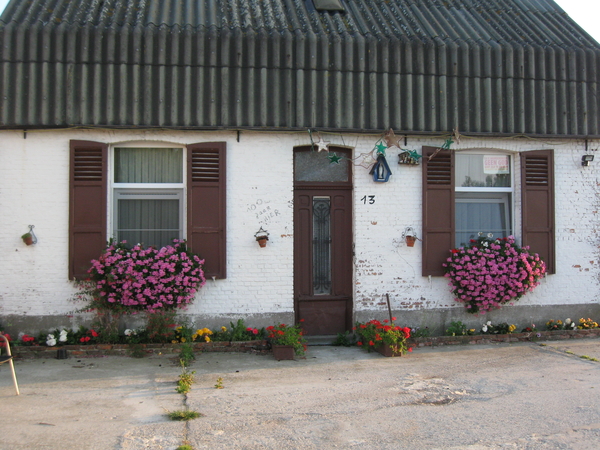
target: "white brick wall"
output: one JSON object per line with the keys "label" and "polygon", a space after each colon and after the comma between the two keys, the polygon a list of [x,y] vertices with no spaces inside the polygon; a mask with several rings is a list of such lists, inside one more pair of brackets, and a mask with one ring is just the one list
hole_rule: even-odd
{"label": "white brick wall", "polygon": [[[151,140],[184,144],[205,141],[227,141],[228,279],[209,280],[188,312],[195,315],[291,313],[293,309],[293,146],[310,144],[308,133],[241,132],[239,143],[235,132],[200,132],[64,130],[30,132],[0,131],[0,267],[0,315],[65,315],[75,308],[69,299],[76,291],[67,279],[69,139],[80,139],[114,143],[135,140]],[[452,299],[445,279],[421,277],[421,241],[410,249],[401,239],[404,227],[413,227],[421,238],[421,166],[397,165],[398,149],[386,151],[393,174],[388,183],[374,183],[366,168],[355,165],[354,215],[355,251],[355,312],[385,309],[385,294],[389,293],[393,309],[461,308]],[[488,140],[463,138],[460,145],[453,144],[453,149],[491,148],[515,152],[555,148],[557,273],[546,278],[538,289],[518,302],[524,305],[579,304],[597,304],[599,276],[599,157],[588,167],[582,167],[580,161],[585,148],[582,141],[546,141],[522,139],[496,139]],[[332,144],[352,147],[357,161],[374,148],[379,136],[323,134],[324,139]],[[407,148],[420,152],[423,145],[441,146],[445,138],[409,138]],[[28,230],[32,223],[39,242],[36,246],[26,247],[19,237]],[[267,248],[259,248],[253,235],[261,226],[271,234]],[[360,200],[366,196],[374,196],[374,204]],[[599,148],[599,142],[590,142],[589,148]],[[519,195],[515,195],[516,206],[520,208]]]}

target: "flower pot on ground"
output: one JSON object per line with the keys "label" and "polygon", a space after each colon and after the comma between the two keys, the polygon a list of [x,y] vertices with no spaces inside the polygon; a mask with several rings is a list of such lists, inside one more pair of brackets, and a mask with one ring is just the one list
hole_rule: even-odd
{"label": "flower pot on ground", "polygon": [[354,330],[358,336],[358,340],[357,345],[363,347],[368,351],[375,350],[385,356],[401,356],[404,352],[412,350],[407,345],[407,339],[410,338],[410,328],[406,327],[401,327],[393,323],[394,317],[392,321],[384,320],[383,323],[375,319],[365,323],[357,322]]}
{"label": "flower pot on ground", "polygon": [[278,361],[283,360],[294,360],[295,354],[295,348],[291,345],[272,345],[273,354],[274,358]]}
{"label": "flower pot on ground", "polygon": [[300,325],[294,325],[278,324],[280,325],[270,326],[266,328],[267,333],[267,337],[274,351],[275,351],[275,346],[290,346],[294,349],[294,354],[300,356],[305,354],[306,348],[306,341],[303,335],[302,329]]}
{"label": "flower pot on ground", "polygon": [[374,347],[375,351],[386,357],[400,357],[403,355],[403,351],[397,346],[393,346],[382,344]]}

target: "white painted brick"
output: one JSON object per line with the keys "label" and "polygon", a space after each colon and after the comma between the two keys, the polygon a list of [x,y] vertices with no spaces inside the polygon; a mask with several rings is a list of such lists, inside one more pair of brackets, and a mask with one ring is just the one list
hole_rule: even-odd
{"label": "white painted brick", "polygon": [[[228,279],[208,281],[187,312],[197,315],[280,313],[293,311],[293,146],[309,144],[308,133],[278,133],[242,132],[239,143],[235,132],[204,132],[63,130],[28,132],[25,140],[22,132],[0,131],[0,231],[0,315],[65,315],[75,308],[69,299],[76,291],[67,279],[69,139],[81,139],[114,143],[135,140],[153,140],[185,144],[204,141],[227,141],[227,193]],[[366,168],[355,165],[354,175],[355,311],[385,310],[385,294],[389,293],[393,309],[461,308],[452,298],[445,279],[421,277],[421,241],[409,249],[401,238],[405,226],[414,228],[421,238],[421,166],[397,165],[398,150],[391,148],[386,153],[393,174],[388,183],[374,183]],[[599,235],[600,231],[599,160],[584,168],[580,163],[584,148],[582,141],[545,141],[520,139],[462,139],[460,145],[452,145],[454,149],[490,148],[513,152],[555,148],[557,274],[547,277],[536,291],[525,296],[519,303],[527,305],[576,304],[597,303],[600,274]],[[332,144],[352,146],[355,157],[371,152],[380,136],[324,134],[324,139]],[[435,146],[443,143],[444,138],[409,137],[407,148],[420,152],[423,145]],[[36,246],[26,247],[19,238],[33,223],[39,242]],[[266,248],[259,248],[253,235],[261,226],[271,234]],[[361,198],[374,195],[375,204],[364,203]],[[520,199],[517,192],[514,201],[520,208]],[[590,148],[598,148],[598,142],[590,142]]]}

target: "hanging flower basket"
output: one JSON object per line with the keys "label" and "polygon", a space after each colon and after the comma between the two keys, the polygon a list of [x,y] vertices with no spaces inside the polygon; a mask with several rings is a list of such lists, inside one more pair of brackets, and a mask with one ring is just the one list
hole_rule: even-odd
{"label": "hanging flower basket", "polygon": [[467,312],[483,314],[494,309],[499,309],[505,304],[514,302],[537,286],[546,272],[546,266],[537,253],[529,253],[528,247],[521,247],[517,245],[513,236],[494,239],[492,234],[485,236],[480,232],[477,240],[473,239],[468,246],[451,250],[451,255],[443,265],[445,269],[445,275],[450,281],[449,285],[456,301],[464,303]]}

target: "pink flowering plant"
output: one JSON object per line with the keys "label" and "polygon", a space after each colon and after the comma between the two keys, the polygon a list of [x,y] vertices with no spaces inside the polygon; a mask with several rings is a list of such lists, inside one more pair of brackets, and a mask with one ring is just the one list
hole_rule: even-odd
{"label": "pink flowering plant", "polygon": [[477,240],[471,240],[470,246],[451,249],[451,255],[444,264],[445,274],[450,280],[449,285],[456,300],[465,304],[467,312],[484,314],[492,309],[499,309],[503,305],[517,300],[527,292],[532,290],[539,284],[540,280],[546,273],[546,265],[540,258],[538,254],[530,254],[527,247],[521,247],[516,244],[513,236],[494,239],[491,233],[484,237],[481,233]]}
{"label": "pink flowering plant", "polygon": [[196,293],[206,282],[202,268],[204,261],[189,251],[184,241],[174,240],[173,244],[159,249],[152,247],[145,248],[139,244],[128,249],[126,242],[117,243],[111,240],[105,251],[97,260],[93,260],[89,271],[91,284],[87,286],[86,293],[92,296],[92,308],[127,312],[139,310],[154,312],[185,307],[192,302]]}

